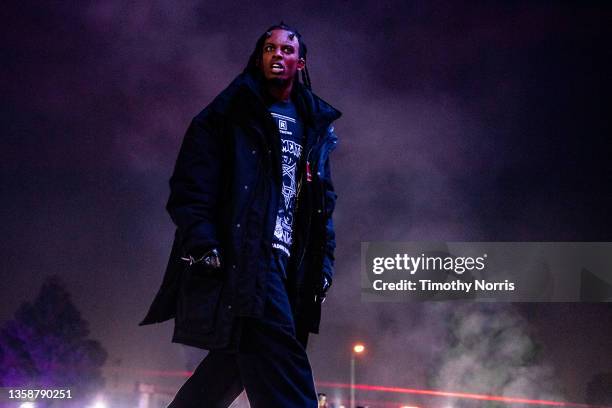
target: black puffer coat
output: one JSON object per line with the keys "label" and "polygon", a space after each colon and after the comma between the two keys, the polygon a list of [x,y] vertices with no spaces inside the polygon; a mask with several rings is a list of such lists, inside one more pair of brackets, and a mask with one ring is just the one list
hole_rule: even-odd
{"label": "black puffer coat", "polygon": [[[237,316],[262,317],[267,274],[270,268],[272,238],[280,196],[282,179],[280,137],[277,127],[263,102],[260,82],[251,74],[243,73],[236,78],[213,102],[194,118],[184,138],[170,183],[171,194],[166,208],[177,227],[175,239],[163,281],[147,315],[140,325],[152,324],[175,318],[173,341],[207,349],[223,349],[229,346],[234,321]],[[295,307],[295,323],[308,332],[317,333],[320,319],[320,304],[314,301],[315,292],[324,275],[332,281],[335,240],[332,218],[336,198],[330,176],[329,157],[337,142],[331,123],[342,114],[300,84],[294,86],[294,101],[304,124],[305,146],[299,176],[292,253],[288,267],[290,297]],[[223,273],[212,275],[195,270],[180,259],[193,249],[220,247],[223,263]]]}

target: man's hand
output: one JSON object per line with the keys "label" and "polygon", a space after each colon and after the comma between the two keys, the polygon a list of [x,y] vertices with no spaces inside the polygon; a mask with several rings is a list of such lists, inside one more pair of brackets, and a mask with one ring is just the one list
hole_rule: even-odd
{"label": "man's hand", "polygon": [[326,297],[326,294],[331,285],[331,280],[330,280],[325,276],[323,276],[322,281],[319,286],[316,290],[315,297],[315,303],[317,303],[321,304],[325,301]]}
{"label": "man's hand", "polygon": [[190,266],[200,264],[208,268],[216,270],[221,268],[221,260],[219,250],[214,248],[200,256],[194,257],[192,254],[187,257],[182,257],[181,259],[188,262]]}

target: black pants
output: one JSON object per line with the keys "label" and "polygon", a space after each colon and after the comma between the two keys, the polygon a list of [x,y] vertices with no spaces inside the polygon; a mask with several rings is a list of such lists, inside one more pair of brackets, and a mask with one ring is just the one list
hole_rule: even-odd
{"label": "black pants", "polygon": [[242,318],[238,320],[240,335],[240,342],[237,352],[212,351],[208,354],[181,388],[168,408],[227,408],[241,392],[245,389],[252,408],[317,408],[317,400],[312,373],[303,342],[298,341],[292,312],[286,289],[285,258],[278,254],[274,256],[273,265],[268,281],[268,290],[263,319]]}

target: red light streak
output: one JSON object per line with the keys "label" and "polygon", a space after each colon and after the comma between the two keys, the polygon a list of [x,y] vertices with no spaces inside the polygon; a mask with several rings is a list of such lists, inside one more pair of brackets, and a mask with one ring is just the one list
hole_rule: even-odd
{"label": "red light streak", "polygon": [[[612,408],[610,407],[578,403],[523,398],[517,397],[507,397],[491,395],[460,392],[454,392],[438,390],[432,390],[382,386],[362,384],[356,384],[354,389],[370,391],[386,392],[419,395],[423,395],[443,397],[450,397],[486,401],[495,401],[507,403],[516,403],[551,406],[564,407],[599,408]],[[106,371],[125,371],[145,376],[164,377],[188,377],[193,373],[188,371],[149,370],[112,367],[107,367]],[[321,387],[338,388],[350,388],[350,384],[332,382],[316,381],[316,385]]]}
{"label": "red light streak", "polygon": [[181,377],[185,378],[190,377],[193,373],[192,371],[170,370],[158,370],[138,369],[134,369],[118,367],[106,367],[105,370],[111,372],[129,372],[135,374],[152,377]]}
{"label": "red light streak", "polygon": [[[542,400],[511,397],[507,397],[491,395],[435,390],[414,389],[408,388],[380,386],[361,384],[356,384],[354,389],[408,394],[438,396],[489,401],[496,401],[508,403],[516,403],[553,406],[593,408],[597,407],[602,408],[611,408],[585,404],[556,401]],[[350,384],[327,382],[317,382],[318,386],[337,388],[350,388]]]}

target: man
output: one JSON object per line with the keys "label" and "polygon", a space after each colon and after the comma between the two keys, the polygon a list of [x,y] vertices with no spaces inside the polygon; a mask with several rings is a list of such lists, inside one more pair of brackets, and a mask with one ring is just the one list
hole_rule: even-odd
{"label": "man", "polygon": [[142,325],[175,318],[173,341],[210,350],[207,356],[179,391],[169,407],[227,407],[244,388],[252,407],[317,407],[317,396],[305,348],[309,332],[318,333],[321,304],[332,281],[335,241],[332,217],[336,198],[330,176],[329,154],[338,142],[330,124],[342,114],[312,93],[306,66],[306,47],[297,31],[281,23],[268,29],[258,40],[245,70],[193,120],[184,138],[170,183],[172,191],[166,208],[177,227],[175,240],[163,283]]}

